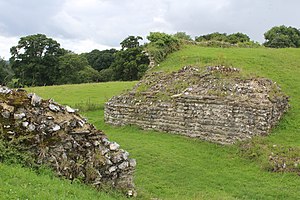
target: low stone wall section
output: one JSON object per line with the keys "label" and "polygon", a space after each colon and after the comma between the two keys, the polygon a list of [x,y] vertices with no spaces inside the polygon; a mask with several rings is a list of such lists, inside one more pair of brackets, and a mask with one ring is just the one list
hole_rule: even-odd
{"label": "low stone wall section", "polygon": [[[285,96],[276,97],[271,100],[263,92],[255,93],[248,88],[240,85],[241,91],[240,95],[217,95],[205,93],[196,86],[191,87],[178,94],[174,94],[167,100],[156,99],[154,94],[145,93],[138,93],[134,91],[118,96],[114,97],[107,102],[105,106],[105,121],[110,124],[115,125],[137,125],[144,129],[162,131],[210,141],[223,144],[231,144],[237,141],[245,140],[257,135],[267,135],[272,127],[276,124],[288,107],[288,98]],[[259,80],[253,80],[243,81],[243,84],[251,84],[255,85],[266,80]],[[192,91],[201,91],[194,94]],[[206,77],[207,81],[215,79],[210,79]],[[234,91],[230,87],[228,90]],[[192,92],[184,92],[189,90]],[[250,96],[254,96],[253,100]],[[179,77],[175,74],[174,77]],[[263,98],[256,98],[259,96]]]}
{"label": "low stone wall section", "polygon": [[36,165],[43,164],[49,166],[55,170],[57,174],[72,180],[77,179],[99,188],[105,187],[110,187],[119,189],[131,196],[136,195],[133,180],[133,175],[136,164],[135,160],[130,158],[128,152],[120,148],[119,144],[110,141],[102,131],[96,129],[93,125],[89,123],[74,110],[68,106],[62,106],[52,100],[44,100],[35,94],[28,94],[22,90],[11,90],[5,87],[0,87],[0,138],[2,143],[12,147],[21,152],[25,152],[31,155]]}

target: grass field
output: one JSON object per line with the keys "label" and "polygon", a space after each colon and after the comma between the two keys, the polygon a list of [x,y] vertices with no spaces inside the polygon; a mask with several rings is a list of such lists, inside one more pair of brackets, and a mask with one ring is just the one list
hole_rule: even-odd
{"label": "grass field", "polygon": [[286,94],[290,96],[291,109],[278,127],[268,139],[275,143],[300,146],[300,63],[300,49],[287,48],[285,49],[253,48],[207,48],[195,46],[187,46],[187,47],[170,55],[165,62],[161,63],[159,67],[153,68],[156,70],[168,71],[177,70],[186,65],[206,66],[209,65],[218,65],[222,64],[239,68],[245,73],[251,74],[254,76],[266,77],[278,82]]}
{"label": "grass field", "polygon": [[[114,83],[87,84],[31,88],[27,89],[45,98],[54,98],[57,102],[74,106],[80,106],[83,114],[100,129],[104,130],[111,140],[117,141],[122,147],[130,152],[132,157],[137,159],[137,169],[135,175],[135,181],[139,194],[138,199],[149,199],[153,198],[168,199],[298,199],[300,195],[300,177],[292,173],[274,173],[266,171],[259,162],[240,156],[239,145],[224,146],[174,135],[152,131],[143,131],[134,126],[114,127],[104,124],[103,117],[103,103],[112,96],[132,87],[136,82],[118,82]],[[169,56],[156,70],[172,71],[186,65],[193,65],[226,64],[241,68],[245,72],[252,73],[258,76],[265,76],[277,81],[291,98],[291,108],[278,127],[267,137],[261,137],[257,139],[269,144],[279,144],[293,146],[300,146],[300,132],[299,127],[300,121],[300,49],[250,49],[230,48],[226,49],[216,48],[205,48],[190,46]],[[11,166],[4,164],[0,164],[0,199],[7,199],[49,199],[122,199],[123,197],[117,194],[96,193],[93,189],[77,184],[71,184],[67,181],[59,180],[48,173],[38,175],[34,172],[17,166]]]}

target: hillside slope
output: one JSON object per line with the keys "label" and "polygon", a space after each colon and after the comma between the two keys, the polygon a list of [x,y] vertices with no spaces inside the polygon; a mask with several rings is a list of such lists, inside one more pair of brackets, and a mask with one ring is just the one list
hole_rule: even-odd
{"label": "hillside slope", "polygon": [[[252,159],[245,158],[239,145],[224,146],[174,135],[151,131],[143,131],[134,126],[114,127],[105,124],[103,118],[103,103],[108,100],[111,96],[119,94],[121,90],[131,88],[136,82],[117,82],[113,83],[89,84],[46,87],[28,88],[29,91],[35,92],[44,98],[54,98],[57,102],[75,107],[81,107],[85,116],[100,129],[106,133],[110,139],[116,141],[131,153],[132,157],[137,158],[137,170],[135,176],[135,181],[139,194],[138,199],[149,199],[153,198],[166,199],[251,199],[297,199],[300,195],[299,187],[300,179],[296,173],[273,173],[266,170],[264,160],[259,160],[258,153],[265,153],[258,148],[250,154]],[[214,48],[204,48],[193,46],[189,46],[172,54],[154,70],[162,70],[171,71],[176,70],[186,65],[208,65],[225,64],[240,68],[245,72],[267,77],[279,83],[284,91],[291,97],[291,108],[279,125],[270,136],[257,138],[253,141],[268,146],[279,145],[299,147],[300,139],[299,129],[300,119],[300,93],[300,49],[254,49],[232,48],[228,49]],[[24,176],[13,167],[12,174],[7,172],[10,166],[6,165],[2,168],[6,174],[5,180],[10,180],[9,185],[4,181],[0,187],[0,197],[10,192],[9,188],[14,186],[14,198],[24,198],[24,188],[28,188],[30,195],[43,193],[27,186],[35,178],[30,176]],[[54,184],[51,195],[57,199],[64,199],[63,194],[54,192],[62,190],[58,187],[63,184],[59,181]],[[73,199],[84,199],[79,193],[68,190],[72,195]],[[106,199],[123,198],[121,197],[110,196]],[[24,177],[16,179],[14,173]],[[92,199],[92,195],[87,195],[86,199]],[[33,196],[25,197],[31,199],[38,199]]]}
{"label": "hillside slope", "polygon": [[271,136],[266,139],[276,143],[300,146],[300,125],[300,91],[300,49],[287,48],[285,49],[253,48],[207,48],[196,46],[186,46],[185,48],[168,56],[166,60],[152,70],[159,71],[175,71],[186,65],[204,66],[215,65],[224,65],[236,67],[241,69],[243,73],[249,73],[256,76],[269,78],[278,83],[286,94],[290,97],[291,109]]}

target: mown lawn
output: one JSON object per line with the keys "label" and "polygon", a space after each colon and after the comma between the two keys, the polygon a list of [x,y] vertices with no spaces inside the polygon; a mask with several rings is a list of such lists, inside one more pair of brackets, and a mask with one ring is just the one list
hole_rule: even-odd
{"label": "mown lawn", "polygon": [[[54,98],[58,103],[81,106],[83,114],[100,129],[104,130],[111,140],[117,141],[122,147],[130,152],[132,157],[137,159],[137,169],[135,175],[135,181],[139,194],[138,199],[149,199],[153,198],[170,199],[298,199],[300,195],[300,177],[292,173],[275,173],[269,172],[262,168],[259,162],[250,160],[241,156],[238,145],[224,146],[174,135],[152,131],[144,131],[134,126],[118,127],[111,127],[103,122],[103,103],[112,96],[132,87],[136,82],[118,82],[108,83],[75,85],[31,88],[27,88],[45,98]],[[244,71],[271,78],[279,83],[287,94],[291,96],[291,108],[278,127],[274,130],[270,136],[258,138],[266,143],[299,146],[300,132],[299,128],[300,120],[299,102],[300,76],[300,49],[235,49],[205,48],[190,46],[169,56],[157,69],[171,71],[187,65],[229,64],[240,68]],[[29,185],[35,179],[54,180],[52,188],[47,195],[51,199],[66,199],[71,198],[76,199],[122,199],[123,197],[113,194],[106,194],[100,193],[95,195],[95,191],[83,186],[71,184],[67,181],[58,180],[48,175],[37,175],[27,169],[0,164],[0,198],[10,190],[8,188],[14,186],[14,199],[40,199],[36,195],[43,195],[43,190],[28,186],[28,196],[24,196],[24,185]],[[65,197],[63,191],[71,191],[71,196]],[[5,187],[7,182],[9,187]]]}

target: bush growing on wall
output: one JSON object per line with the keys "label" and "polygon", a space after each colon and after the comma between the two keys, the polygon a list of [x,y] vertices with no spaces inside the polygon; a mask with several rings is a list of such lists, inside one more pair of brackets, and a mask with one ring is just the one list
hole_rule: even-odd
{"label": "bush growing on wall", "polygon": [[261,46],[258,42],[252,41],[248,35],[239,32],[230,34],[228,35],[225,33],[214,32],[206,35],[202,35],[195,38],[196,44],[201,46],[208,47],[219,47],[223,48],[234,47],[241,47],[256,48]]}
{"label": "bush growing on wall", "polygon": [[159,63],[160,62],[169,54],[180,49],[181,44],[180,40],[176,37],[165,33],[157,32],[150,32],[150,35],[146,37],[150,42],[150,43],[146,45],[146,50],[149,54],[154,59],[155,63]]}

